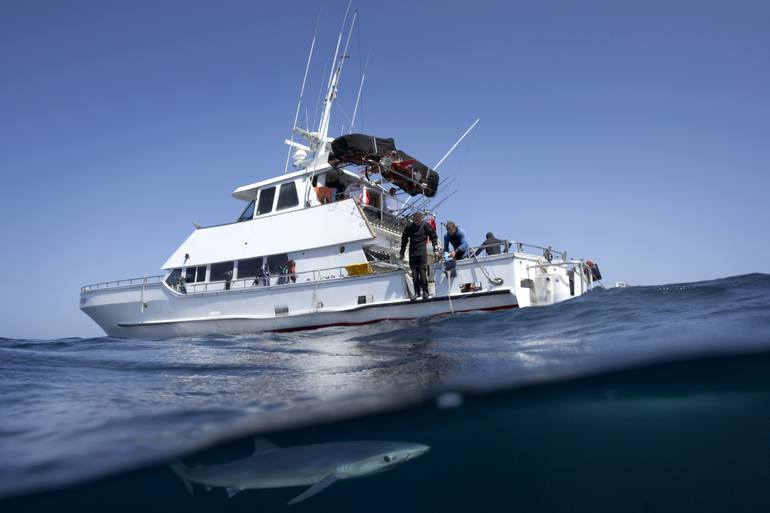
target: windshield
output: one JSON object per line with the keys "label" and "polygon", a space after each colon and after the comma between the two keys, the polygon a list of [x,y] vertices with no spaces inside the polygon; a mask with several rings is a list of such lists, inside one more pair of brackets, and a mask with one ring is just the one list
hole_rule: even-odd
{"label": "windshield", "polygon": [[238,219],[238,222],[245,221],[249,220],[253,218],[254,214],[255,201],[253,199],[244,210]]}

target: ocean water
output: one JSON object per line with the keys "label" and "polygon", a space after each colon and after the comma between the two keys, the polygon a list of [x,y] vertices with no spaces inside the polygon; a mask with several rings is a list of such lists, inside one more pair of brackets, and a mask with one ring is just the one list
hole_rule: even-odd
{"label": "ocean water", "polygon": [[[410,322],[388,322],[360,328],[335,328],[289,334],[161,340],[79,339],[43,340],[0,339],[0,511],[171,511],[435,511],[770,511],[770,275],[754,274],[705,282],[600,290],[555,306],[494,313],[465,314]],[[286,504],[308,485],[242,491],[230,498],[223,488],[194,485],[192,496],[167,464],[175,461],[217,469],[252,454],[255,436],[280,447],[246,462],[277,478],[350,459],[345,443],[371,440],[425,444],[431,450],[382,472],[341,480],[297,505]],[[311,450],[310,444],[344,443]],[[365,449],[380,458],[373,444]],[[289,454],[313,454],[291,459]]]}

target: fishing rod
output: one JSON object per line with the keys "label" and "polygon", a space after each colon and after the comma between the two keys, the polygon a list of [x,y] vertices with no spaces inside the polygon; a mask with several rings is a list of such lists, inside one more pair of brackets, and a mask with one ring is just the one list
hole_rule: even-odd
{"label": "fishing rod", "polygon": [[[437,204],[430,208],[431,212],[435,212],[438,207],[442,204],[448,199],[456,193],[459,192],[459,189],[456,189],[450,193]],[[408,212],[402,212],[396,217],[406,219],[408,218],[410,213],[421,210],[419,209],[413,209]]]}
{"label": "fishing rod", "polygon": [[[421,204],[420,208],[435,208],[429,204],[433,203],[431,202],[439,201],[441,197],[426,198]],[[455,176],[451,176],[443,185],[443,188],[447,188],[453,183],[456,178]]]}
{"label": "fishing rod", "polygon": [[[436,208],[436,206],[431,206],[430,203],[437,200],[437,198],[424,198],[421,203],[417,204],[407,205],[405,208],[403,213],[406,214],[413,212],[417,210],[422,210],[426,208],[430,208],[432,210]],[[445,184],[443,184],[443,187],[448,187],[457,178],[453,176],[449,178]]]}
{"label": "fishing rod", "polygon": [[436,205],[431,207],[431,210],[435,210],[436,209],[447,200],[452,196],[460,190],[458,189],[456,189],[453,191],[443,199],[437,204]]}

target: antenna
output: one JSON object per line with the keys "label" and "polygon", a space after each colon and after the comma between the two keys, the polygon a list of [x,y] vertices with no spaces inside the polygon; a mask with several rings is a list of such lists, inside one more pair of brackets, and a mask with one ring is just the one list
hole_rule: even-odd
{"label": "antenna", "polygon": [[366,75],[366,70],[368,69],[369,55],[371,54],[368,54],[362,75],[356,100],[351,122],[351,133],[354,129],[354,127],[357,113],[359,104]]}
{"label": "antenna", "polygon": [[[332,104],[335,98],[337,86],[345,56],[343,55],[338,63],[339,51],[344,30],[352,0],[349,0],[338,39],[332,64],[332,68],[329,80],[327,94],[324,100],[324,109],[318,131],[318,139],[316,142],[314,150],[316,160],[320,153],[326,142],[325,140],[328,134],[328,126],[330,121]],[[354,13],[353,24],[355,21],[356,13]]]}
{"label": "antenna", "polygon": [[[300,93],[293,123],[291,135],[291,142],[294,143],[294,130],[297,126],[298,117],[300,112],[303,97],[305,88],[310,65],[318,32],[318,27],[320,19],[320,9],[317,19],[314,34],[312,39],[309,53],[304,74]],[[284,173],[288,173],[288,167],[292,149],[292,144],[289,144],[285,165]]]}

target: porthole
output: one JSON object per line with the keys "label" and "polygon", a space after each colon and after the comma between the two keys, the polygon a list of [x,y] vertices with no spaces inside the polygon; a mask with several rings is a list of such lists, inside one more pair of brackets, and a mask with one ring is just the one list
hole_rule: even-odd
{"label": "porthole", "polygon": [[341,254],[345,252],[345,247],[343,244],[341,247],[340,245],[339,253]]}

